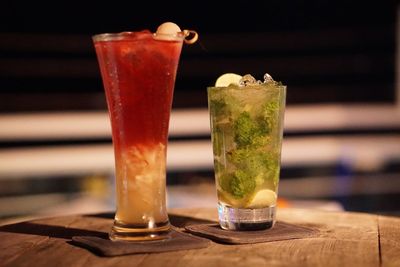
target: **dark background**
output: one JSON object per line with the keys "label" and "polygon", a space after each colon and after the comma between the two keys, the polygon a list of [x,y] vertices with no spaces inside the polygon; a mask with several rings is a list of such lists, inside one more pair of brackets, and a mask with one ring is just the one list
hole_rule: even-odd
{"label": "dark background", "polygon": [[226,72],[251,73],[259,79],[267,72],[288,85],[288,104],[309,103],[392,103],[395,99],[395,30],[397,1],[284,1],[198,1],[189,3],[165,1],[161,2],[147,1],[138,5],[136,1],[91,2],[81,1],[57,1],[45,3],[38,1],[2,1],[0,7],[0,112],[60,110],[104,110],[106,106],[100,77],[92,43],[91,36],[98,33],[148,29],[155,31],[158,25],[166,21],[174,21],[183,28],[196,30],[200,35],[200,42],[183,48],[176,84],[174,108],[206,107],[205,87],[213,84],[219,75]]}

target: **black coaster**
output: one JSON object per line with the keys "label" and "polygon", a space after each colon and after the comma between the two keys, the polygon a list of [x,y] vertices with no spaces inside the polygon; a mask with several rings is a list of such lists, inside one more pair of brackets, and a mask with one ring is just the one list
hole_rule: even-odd
{"label": "black coaster", "polygon": [[293,239],[307,238],[315,236],[320,232],[316,229],[282,222],[276,222],[272,228],[266,230],[248,231],[242,231],[224,230],[217,223],[209,224],[199,224],[186,226],[185,229],[192,234],[207,238],[219,243],[232,244],[244,244],[268,242],[275,241]]}
{"label": "black coaster", "polygon": [[72,244],[85,248],[101,256],[117,256],[131,254],[164,252],[181,250],[185,250],[205,248],[211,243],[211,241],[200,237],[194,236],[188,233],[183,233],[176,229],[171,229],[170,238],[161,240],[137,242],[119,241],[111,241],[111,240],[93,236],[74,236],[72,239]]}

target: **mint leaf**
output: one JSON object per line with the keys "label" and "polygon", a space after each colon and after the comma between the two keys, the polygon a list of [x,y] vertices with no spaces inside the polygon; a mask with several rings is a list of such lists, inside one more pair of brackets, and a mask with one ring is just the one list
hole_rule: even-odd
{"label": "mint leaf", "polygon": [[256,183],[254,178],[252,177],[247,173],[241,170],[236,170],[230,182],[230,192],[233,196],[237,198],[241,198],[248,194],[253,192],[256,187]]}

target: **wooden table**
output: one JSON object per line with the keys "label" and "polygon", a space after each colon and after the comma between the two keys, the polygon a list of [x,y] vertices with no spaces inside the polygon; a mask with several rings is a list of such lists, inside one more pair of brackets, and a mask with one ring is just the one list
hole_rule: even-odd
{"label": "wooden table", "polygon": [[[236,267],[241,266],[391,266],[400,266],[400,218],[381,216],[361,213],[339,212],[332,212],[312,210],[281,208],[278,212],[278,220],[319,228],[321,234],[317,237],[247,245],[225,245],[214,243],[207,248],[163,253],[130,255],[115,257],[99,257],[84,249],[72,245],[68,242],[74,235],[104,235],[109,229],[113,218],[108,214],[81,215],[49,218],[35,220],[0,227],[0,266],[53,266],[57,267],[68,266],[132,266],[197,266],[201,267],[224,266]],[[191,221],[216,220],[216,210],[205,208],[203,209],[181,209],[171,210],[171,221],[179,227]]]}

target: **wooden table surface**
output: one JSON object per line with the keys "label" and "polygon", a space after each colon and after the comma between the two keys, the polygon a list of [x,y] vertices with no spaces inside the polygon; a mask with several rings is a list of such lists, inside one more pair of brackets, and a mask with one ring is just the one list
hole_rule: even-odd
{"label": "wooden table surface", "polygon": [[[400,218],[361,213],[317,211],[313,210],[281,208],[278,212],[278,220],[301,225],[319,228],[320,233],[318,237],[245,245],[226,245],[214,243],[206,249],[188,250],[162,253],[130,255],[114,257],[100,257],[84,249],[70,244],[71,237],[78,235],[89,235],[104,236],[108,231],[112,222],[111,214],[99,214],[79,215],[39,219],[0,227],[0,266],[53,266],[57,267],[68,266],[131,266],[199,266],[203,267],[222,266],[236,267],[241,266],[392,266],[400,266]],[[170,218],[172,223],[178,226],[206,220],[216,220],[216,210],[208,208],[202,209],[176,209],[170,211]]]}

